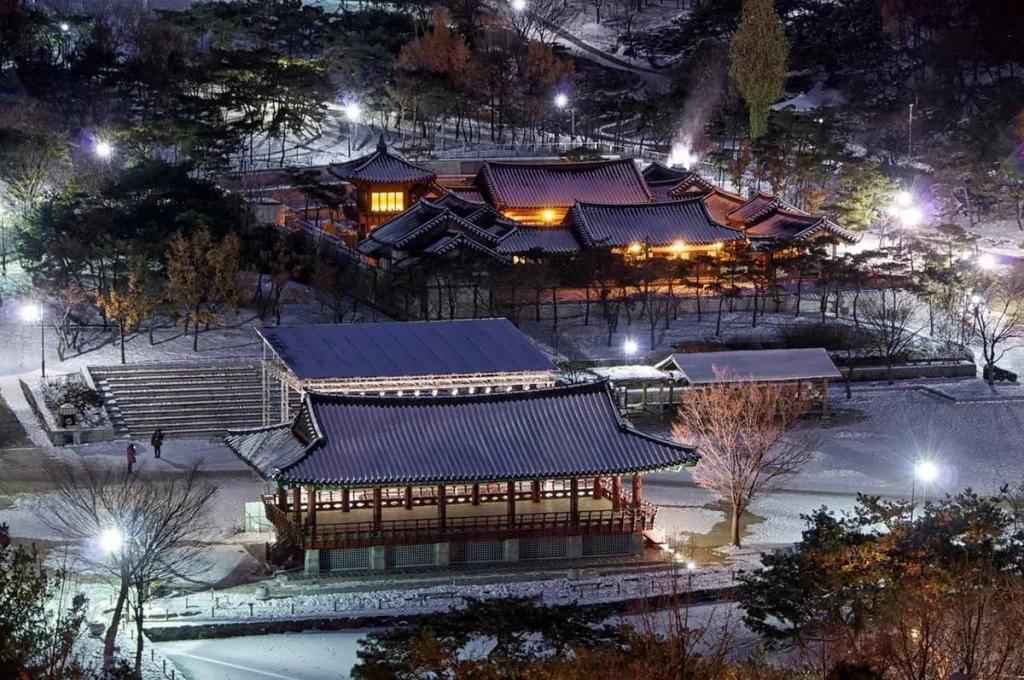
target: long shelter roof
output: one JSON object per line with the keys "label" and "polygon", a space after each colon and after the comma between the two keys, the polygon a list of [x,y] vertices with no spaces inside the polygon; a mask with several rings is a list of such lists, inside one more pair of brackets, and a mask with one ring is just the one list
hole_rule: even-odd
{"label": "long shelter roof", "polygon": [[533,343],[506,319],[472,320],[264,327],[258,331],[299,380],[478,374],[555,371],[556,367]]}
{"label": "long shelter roof", "polygon": [[663,370],[677,370],[682,372],[689,383],[697,385],[718,382],[717,372],[722,372],[732,381],[779,382],[841,378],[841,374],[823,348],[749,350],[680,354],[673,354],[655,366]]}
{"label": "long shelter roof", "polygon": [[302,441],[296,424],[308,417],[315,437],[304,446],[304,454],[296,458],[296,446],[265,430],[229,432],[226,444],[264,477],[282,483],[349,486],[510,480],[631,473],[695,464],[698,458],[694,448],[642,433],[621,417],[607,384],[602,382],[529,391],[441,397],[361,397],[308,393],[295,424],[279,426],[276,432],[289,432]]}
{"label": "long shelter roof", "polygon": [[569,208],[577,201],[599,201],[609,203],[636,203],[651,202],[653,198],[635,162],[629,158],[620,160],[564,163],[486,163],[479,173],[480,183],[491,203],[499,209]]}

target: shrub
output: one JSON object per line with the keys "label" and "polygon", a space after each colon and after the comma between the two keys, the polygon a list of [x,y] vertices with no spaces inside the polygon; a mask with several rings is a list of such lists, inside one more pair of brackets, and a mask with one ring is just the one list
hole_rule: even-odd
{"label": "shrub", "polygon": [[102,395],[82,382],[71,376],[43,379],[40,388],[47,408],[55,413],[60,405],[67,404],[71,405],[80,413],[84,415],[87,409],[101,407],[103,403]]}

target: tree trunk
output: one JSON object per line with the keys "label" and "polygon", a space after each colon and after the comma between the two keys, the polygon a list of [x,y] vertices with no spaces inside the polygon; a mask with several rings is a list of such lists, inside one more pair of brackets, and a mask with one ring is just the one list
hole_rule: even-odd
{"label": "tree trunk", "polygon": [[107,630],[104,642],[104,666],[109,669],[113,667],[113,660],[117,634],[121,618],[128,593],[128,585],[127,580],[122,574],[122,579],[116,603],[111,616],[111,623]]}
{"label": "tree trunk", "polygon": [[735,547],[741,547],[740,534],[740,510],[739,505],[734,503],[731,512],[731,545]]}
{"label": "tree trunk", "polygon": [[716,325],[716,337],[720,337],[720,335],[724,298],[720,294],[719,298],[718,311]]}
{"label": "tree trunk", "polygon": [[796,293],[795,317],[799,318],[800,314],[800,305],[801,303],[802,291],[803,273],[801,272],[798,276],[797,290]]}
{"label": "tree trunk", "polygon": [[585,313],[583,325],[587,326],[589,325],[590,307],[590,301],[589,286],[585,288]]}
{"label": "tree trunk", "polygon": [[125,329],[123,319],[119,324],[119,333],[120,355],[120,362],[122,365],[126,364],[125,349]]}
{"label": "tree trunk", "polygon": [[143,628],[144,622],[144,602],[139,602],[134,609],[136,646],[135,651],[134,669],[136,676],[141,677],[140,672],[142,659],[144,640]]}

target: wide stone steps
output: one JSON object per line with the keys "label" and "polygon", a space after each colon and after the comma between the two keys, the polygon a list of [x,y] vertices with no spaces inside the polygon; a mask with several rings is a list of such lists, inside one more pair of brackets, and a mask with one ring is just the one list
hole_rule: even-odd
{"label": "wide stone steps", "polygon": [[[222,436],[228,430],[260,427],[262,423],[262,373],[258,362],[198,362],[89,367],[89,371],[98,390],[103,394],[107,410],[117,433],[146,442],[157,427],[161,427],[167,437],[183,438],[187,437],[214,438]],[[276,383],[271,391],[269,403],[272,422],[278,422],[280,410],[280,393]],[[297,394],[291,400],[294,409],[298,404]]]}

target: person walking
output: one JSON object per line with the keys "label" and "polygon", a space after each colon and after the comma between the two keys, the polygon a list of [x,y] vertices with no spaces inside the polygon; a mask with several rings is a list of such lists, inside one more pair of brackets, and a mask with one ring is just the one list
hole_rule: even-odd
{"label": "person walking", "polygon": [[129,474],[133,472],[133,468],[136,462],[136,449],[134,443],[130,442],[127,446],[126,450],[126,454],[128,470]]}
{"label": "person walking", "polygon": [[161,428],[158,427],[153,434],[151,438],[151,444],[154,450],[155,458],[159,459],[161,456],[161,449],[164,438],[164,435]]}

